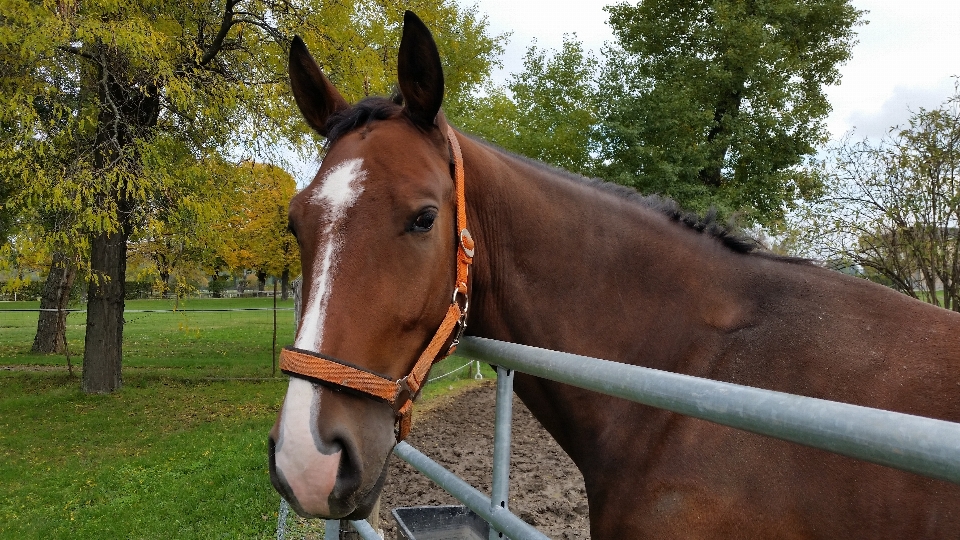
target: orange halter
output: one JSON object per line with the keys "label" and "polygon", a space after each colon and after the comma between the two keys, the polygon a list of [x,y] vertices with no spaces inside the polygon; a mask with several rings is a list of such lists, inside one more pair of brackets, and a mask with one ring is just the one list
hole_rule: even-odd
{"label": "orange halter", "polygon": [[[467,228],[463,163],[460,145],[453,129],[448,126],[448,138],[453,157],[456,198],[456,222],[458,234],[457,265],[457,276],[451,304],[438,329],[408,375],[396,381],[324,354],[288,347],[283,348],[280,357],[280,370],[287,374],[325,382],[353,390],[384,401],[393,406],[396,413],[397,431],[397,442],[402,441],[410,431],[413,400],[421,390],[431,366],[454,352],[465,329],[467,313],[469,307],[468,290],[468,274],[474,253],[475,244]],[[446,351],[441,355],[444,344],[453,336]]]}

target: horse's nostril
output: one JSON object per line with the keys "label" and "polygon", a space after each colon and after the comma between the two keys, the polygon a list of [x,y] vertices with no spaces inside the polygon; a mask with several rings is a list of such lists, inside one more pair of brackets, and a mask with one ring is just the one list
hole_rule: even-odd
{"label": "horse's nostril", "polygon": [[345,495],[354,493],[360,486],[362,479],[362,467],[357,457],[356,451],[354,446],[339,438],[332,441],[331,446],[336,448],[341,451],[336,483],[335,490],[336,493]]}

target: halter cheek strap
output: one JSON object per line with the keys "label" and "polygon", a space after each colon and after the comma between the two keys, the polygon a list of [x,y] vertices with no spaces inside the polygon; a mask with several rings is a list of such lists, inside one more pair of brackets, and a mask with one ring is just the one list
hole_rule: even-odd
{"label": "halter cheek strap", "polygon": [[454,169],[456,220],[458,242],[456,267],[457,275],[450,306],[439,327],[407,376],[396,380],[366,370],[329,356],[291,347],[285,347],[280,354],[280,369],[289,375],[302,377],[353,390],[390,404],[396,412],[397,442],[401,441],[409,434],[413,401],[422,388],[431,366],[454,352],[465,329],[467,313],[469,308],[468,287],[468,276],[474,253],[475,245],[467,227],[462,151],[454,130],[448,126],[448,139],[453,157]]}

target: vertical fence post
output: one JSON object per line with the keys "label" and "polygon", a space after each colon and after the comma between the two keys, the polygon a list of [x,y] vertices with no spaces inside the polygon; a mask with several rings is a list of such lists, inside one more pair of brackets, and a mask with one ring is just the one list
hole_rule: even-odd
{"label": "vertical fence post", "polygon": [[324,540],[339,540],[340,536],[340,520],[324,520]]}
{"label": "vertical fence post", "polygon": [[[512,405],[513,395],[513,370],[497,366],[497,390],[493,466],[493,477],[491,493],[491,506],[508,509],[509,478],[509,472],[511,452]],[[489,540],[500,540],[504,535],[491,528],[489,535]]]}
{"label": "vertical fence post", "polygon": [[[273,328],[272,351],[272,372],[271,376],[276,376],[276,354],[277,332],[277,287],[276,278],[274,275],[273,282]],[[295,321],[297,317],[295,314]]]}

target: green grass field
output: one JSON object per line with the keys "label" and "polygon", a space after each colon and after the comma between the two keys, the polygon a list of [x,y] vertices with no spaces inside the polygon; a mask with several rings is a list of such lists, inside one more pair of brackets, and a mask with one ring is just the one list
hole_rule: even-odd
{"label": "green grass field", "polygon": [[[272,299],[249,298],[245,299],[193,299],[179,301],[178,311],[171,313],[139,313],[140,310],[171,310],[176,306],[173,300],[127,300],[126,305],[123,351],[125,368],[178,369],[183,376],[192,375],[244,377],[259,377],[272,375],[272,349],[273,311],[230,311],[208,312],[190,310],[216,310],[262,308],[272,308]],[[29,352],[36,330],[37,312],[0,312],[0,357],[5,364],[67,365],[64,355],[42,355]],[[82,357],[84,332],[86,317],[84,313],[71,313],[66,321],[68,346],[74,361]],[[277,322],[277,349],[293,342],[293,301],[278,301]],[[0,309],[37,309],[39,302],[0,302]]]}
{"label": "green grass field", "polygon": [[[89,396],[79,392],[79,377],[67,375],[64,356],[30,354],[37,313],[0,311],[0,538],[20,539],[183,538],[275,538],[279,498],[269,483],[265,440],[286,390],[286,377],[271,378],[273,312],[161,313],[127,313],[125,329],[123,389],[111,395]],[[272,307],[270,299],[190,300],[180,305],[181,310]],[[84,318],[80,313],[69,316],[68,339],[77,374],[82,354]],[[293,311],[279,311],[277,347],[293,341]],[[423,400],[472,381],[446,378],[424,390]],[[127,301],[127,309],[171,309],[172,301]],[[453,357],[434,367],[434,375],[462,365],[466,361]],[[37,303],[5,302],[0,309],[35,308]],[[300,530],[317,528],[299,523]],[[493,373],[484,365],[485,376]]]}

